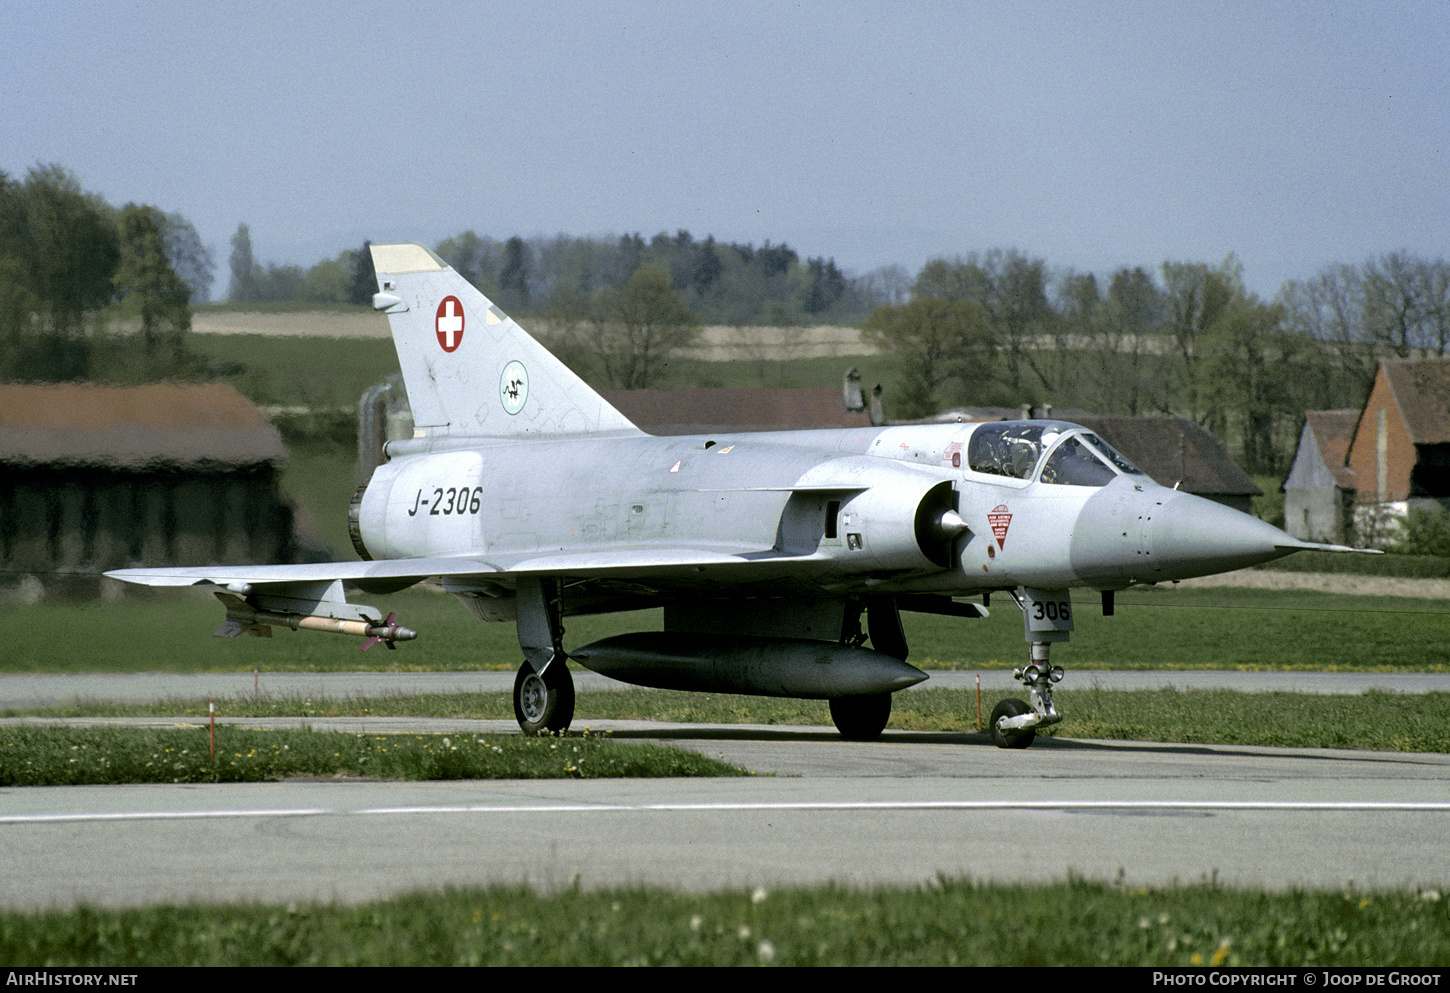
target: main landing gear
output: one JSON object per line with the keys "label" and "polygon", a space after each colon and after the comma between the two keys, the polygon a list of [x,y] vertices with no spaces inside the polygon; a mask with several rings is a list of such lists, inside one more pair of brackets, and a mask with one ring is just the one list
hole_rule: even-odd
{"label": "main landing gear", "polygon": [[525,660],[519,670],[513,688],[514,712],[521,729],[528,734],[561,733],[568,729],[575,710],[575,690],[562,645],[562,609],[558,581],[550,579],[519,580],[517,588],[518,636]]}
{"label": "main landing gear", "polygon": [[1013,671],[1013,678],[1019,680],[1028,691],[1028,701],[1012,698],[1002,700],[993,709],[988,727],[991,740],[1000,748],[1023,749],[1034,743],[1037,727],[1049,726],[1063,720],[1052,701],[1052,687],[1066,676],[1063,667],[1049,665],[1050,643],[1067,641],[1073,628],[1069,591],[1019,587],[1013,596],[1024,614],[1024,634],[1031,647],[1029,665]]}
{"label": "main landing gear", "polygon": [[[828,702],[831,719],[843,739],[850,741],[873,741],[879,738],[889,721],[892,709],[892,695],[890,692],[830,698]],[[908,655],[908,648],[896,601],[890,597],[875,597],[867,600],[866,607],[867,628],[873,649],[905,662]],[[856,636],[846,643],[859,644],[862,640],[859,629],[859,623],[855,623]]]}
{"label": "main landing gear", "polygon": [[515,716],[521,729],[529,734],[560,733],[567,730],[572,720],[575,704],[575,692],[572,677],[562,658],[555,658],[542,675],[526,660],[518,671],[513,690]]}

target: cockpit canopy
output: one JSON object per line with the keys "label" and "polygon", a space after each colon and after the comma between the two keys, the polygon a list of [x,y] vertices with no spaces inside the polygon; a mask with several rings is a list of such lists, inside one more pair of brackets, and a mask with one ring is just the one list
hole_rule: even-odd
{"label": "cockpit canopy", "polygon": [[1082,427],[1065,422],[1043,420],[995,422],[976,426],[968,445],[967,466],[973,471],[1025,480],[1037,478],[1046,483],[1083,486],[1103,486],[1116,475],[1143,476],[1142,471],[1095,434]]}

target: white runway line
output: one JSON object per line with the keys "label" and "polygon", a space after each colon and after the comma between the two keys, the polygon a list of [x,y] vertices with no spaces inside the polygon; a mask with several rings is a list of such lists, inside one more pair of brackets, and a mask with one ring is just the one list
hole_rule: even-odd
{"label": "white runway line", "polygon": [[0,815],[0,825],[21,824],[182,819],[197,820],[248,817],[292,817],[334,815],[496,814],[567,813],[855,811],[874,810],[968,811],[1057,810],[1088,811],[1130,810],[1201,811],[1399,812],[1450,812],[1450,801],[1193,801],[966,800],[949,801],[760,802],[597,804],[565,803],[411,806],[350,809],[313,807],[245,810],[78,813]]}

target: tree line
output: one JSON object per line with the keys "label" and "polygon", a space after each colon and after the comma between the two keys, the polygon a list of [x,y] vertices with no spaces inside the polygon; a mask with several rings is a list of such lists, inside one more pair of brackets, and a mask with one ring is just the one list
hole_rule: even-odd
{"label": "tree line", "polygon": [[[194,228],[183,216],[133,202],[118,209],[82,189],[76,178],[58,165],[37,165],[20,181],[0,171],[0,377],[15,381],[61,381],[92,378],[158,378],[184,373],[194,362],[184,342],[190,328],[192,299],[211,284],[212,263]],[[106,332],[118,322],[138,329],[140,348],[118,348]]]}
{"label": "tree line", "polygon": [[1444,356],[1450,348],[1450,264],[1394,252],[1357,265],[1333,264],[1309,279],[1288,282],[1273,302],[1245,290],[1241,267],[1233,255],[1218,265],[1167,260],[1154,272],[1142,267],[1120,267],[1103,285],[1092,273],[1050,272],[1045,261],[1012,249],[930,261],[920,272],[905,302],[878,307],[865,323],[866,339],[901,358],[903,375],[892,396],[895,416],[920,418],[955,405],[1053,405],[1106,414],[1169,414],[1189,417],[1229,442],[1250,472],[1283,473],[1293,455],[1304,410],[1360,407],[1366,398],[1380,357]]}
{"label": "tree line", "polygon": [[[601,238],[567,236],[495,239],[469,231],[444,239],[435,249],[444,260],[511,315],[574,320],[589,318],[604,293],[620,291],[638,270],[648,268],[662,272],[670,289],[704,324],[785,326],[859,322],[875,307],[901,297],[910,281],[900,266],[884,267],[862,277],[847,275],[828,257],[802,259],[788,244],[757,246],[696,239],[687,229],[672,234],[660,233],[647,240],[640,233]],[[243,223],[232,238],[230,302],[367,303],[373,291],[371,263],[366,248],[345,251],[310,268],[261,262],[253,257],[249,227]]]}
{"label": "tree line", "polygon": [[346,250],[307,269],[295,264],[262,263],[254,258],[249,226],[242,222],[231,240],[229,296],[229,303],[241,305],[260,303],[329,304],[368,305],[377,289],[369,247],[366,241],[358,250]]}
{"label": "tree line", "polygon": [[787,243],[755,245],[696,238],[683,228],[672,235],[662,232],[647,240],[638,232],[614,238],[592,238],[563,235],[528,240],[515,236],[501,242],[469,232],[446,239],[437,247],[438,254],[509,312],[567,319],[586,317],[599,292],[620,289],[640,268],[651,268],[661,273],[671,289],[702,323],[732,326],[758,325],[789,326],[860,322],[875,307],[900,297],[908,281],[901,267],[884,267],[862,277],[845,274],[830,257],[802,258]]}
{"label": "tree line", "polygon": [[[529,240],[516,236],[500,241],[470,231],[446,239],[436,247],[437,254],[512,316],[526,319],[557,355],[585,376],[616,388],[643,388],[658,385],[672,353],[694,341],[702,324],[795,326],[860,321],[874,308],[905,293],[905,271],[893,266],[859,278],[845,275],[830,258],[806,258],[785,244],[757,246],[696,239],[686,230],[647,239],[637,233],[615,238],[583,238],[564,235]],[[249,228],[243,223],[232,238],[230,301],[241,304],[257,302],[366,303],[376,286],[368,244],[311,267],[264,265],[253,257]]]}
{"label": "tree line", "polygon": [[[1444,356],[1450,348],[1450,264],[1404,252],[1388,252],[1357,265],[1337,263],[1286,285],[1271,302],[1246,291],[1234,256],[1218,264],[1167,260],[1155,268],[1122,267],[1102,281],[1092,273],[1050,269],[1045,260],[1010,248],[932,260],[912,280],[900,265],[853,276],[825,257],[803,259],[788,244],[727,244],[681,230],[672,235],[490,239],[470,231],[446,239],[435,248],[442,258],[513,314],[534,318],[560,356],[604,384],[628,389],[656,385],[673,351],[692,342],[701,324],[770,325],[860,324],[867,339],[895,358],[902,373],[888,397],[892,417],[926,417],[952,406],[1042,406],[1102,413],[1183,415],[1224,438],[1251,472],[1283,472],[1291,456],[1304,410],[1361,407],[1381,357]],[[206,302],[216,266],[190,221],[149,204],[110,206],[59,165],[37,165],[21,180],[0,171],[0,377],[19,381],[119,380],[206,375],[185,344],[193,305]],[[376,285],[367,244],[306,269],[258,262],[245,223],[232,239],[228,293],[234,305],[271,301],[366,305]]]}

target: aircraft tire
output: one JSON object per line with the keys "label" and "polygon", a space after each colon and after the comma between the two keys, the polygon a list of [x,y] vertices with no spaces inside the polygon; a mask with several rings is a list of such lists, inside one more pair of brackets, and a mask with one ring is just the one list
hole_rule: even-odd
{"label": "aircraft tire", "polygon": [[879,738],[889,719],[892,707],[891,693],[874,694],[833,698],[829,700],[829,708],[833,722],[844,739],[854,741],[870,741]]}
{"label": "aircraft tire", "polygon": [[528,660],[522,664],[516,677],[513,694],[515,715],[521,729],[527,734],[562,733],[571,725],[575,706],[575,693],[572,676],[561,658],[549,665],[543,676],[538,675]]}
{"label": "aircraft tire", "polygon": [[1024,749],[1030,746],[1035,739],[1035,729],[1015,729],[1003,731],[998,728],[998,719],[1015,717],[1029,712],[1030,708],[1024,701],[1014,698],[1008,698],[1001,701],[994,707],[990,717],[989,730],[992,742],[1000,748],[1013,749]]}

